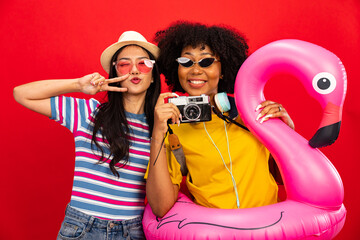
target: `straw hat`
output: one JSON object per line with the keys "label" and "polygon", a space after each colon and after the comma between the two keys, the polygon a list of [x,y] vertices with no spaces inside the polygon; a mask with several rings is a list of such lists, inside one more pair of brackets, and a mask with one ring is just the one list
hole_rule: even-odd
{"label": "straw hat", "polygon": [[154,55],[155,58],[157,58],[159,54],[159,48],[155,45],[151,43],[150,43],[139,33],[135,31],[125,31],[119,38],[118,42],[115,43],[106,48],[101,55],[100,61],[102,66],[107,73],[109,73],[111,65],[110,64],[111,59],[117,50],[127,45],[131,45],[134,44],[142,47],[147,50]]}

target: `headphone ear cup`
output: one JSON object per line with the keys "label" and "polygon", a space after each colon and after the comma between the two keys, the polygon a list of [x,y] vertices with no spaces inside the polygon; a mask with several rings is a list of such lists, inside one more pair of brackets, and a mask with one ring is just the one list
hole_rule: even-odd
{"label": "headphone ear cup", "polygon": [[222,113],[227,112],[231,109],[230,103],[227,94],[224,92],[220,92],[222,93],[217,93],[214,97],[215,103],[217,107]]}

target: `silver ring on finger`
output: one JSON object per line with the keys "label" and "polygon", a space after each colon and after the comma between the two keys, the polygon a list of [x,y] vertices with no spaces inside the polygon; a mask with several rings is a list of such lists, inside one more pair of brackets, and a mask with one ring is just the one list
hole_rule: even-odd
{"label": "silver ring on finger", "polygon": [[277,107],[279,108],[279,112],[283,111],[282,110],[282,107],[281,106]]}

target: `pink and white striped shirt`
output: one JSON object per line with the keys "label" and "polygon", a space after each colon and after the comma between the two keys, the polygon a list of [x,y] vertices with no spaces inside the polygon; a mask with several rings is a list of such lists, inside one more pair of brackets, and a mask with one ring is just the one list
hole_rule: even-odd
{"label": "pink and white striped shirt", "polygon": [[[130,128],[130,133],[128,137],[130,141],[129,158],[128,163],[124,166],[118,165],[119,178],[113,175],[109,168],[108,161],[98,165],[101,154],[100,150],[94,145],[91,146],[91,141],[94,123],[93,122],[97,109],[100,104],[97,100],[93,99],[88,100],[62,96],[51,98],[51,103],[52,119],[69,129],[73,133],[75,140],[75,169],[71,200],[70,205],[83,213],[104,219],[124,220],[142,216],[144,208],[145,188],[144,174],[148,164],[150,153],[150,143],[149,128],[147,123],[145,114],[135,114],[126,112],[127,121]],[[97,139],[100,144],[104,148],[105,158],[109,157],[110,152],[106,142],[104,142],[101,133],[98,132]]]}

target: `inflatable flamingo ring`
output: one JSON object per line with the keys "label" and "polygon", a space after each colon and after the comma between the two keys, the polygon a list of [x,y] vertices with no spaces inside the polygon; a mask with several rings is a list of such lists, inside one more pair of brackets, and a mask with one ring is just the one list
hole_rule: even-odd
{"label": "inflatable flamingo ring", "polygon": [[[343,186],[340,176],[332,164],[317,148],[333,143],[338,135],[341,118],[341,113],[346,91],[346,72],[339,58],[325,49],[307,42],[296,40],[279,40],[262,47],[252,54],[244,63],[238,73],[235,85],[235,98],[238,109],[245,123],[251,131],[269,150],[274,157],[280,169],[284,181],[287,197],[285,201],[275,204],[262,207],[243,209],[216,209],[203,207],[195,204],[182,194],[171,210],[162,219],[158,219],[153,215],[149,204],[145,209],[143,223],[146,239],[288,239],[330,239],[336,236],[344,225],[346,212],[343,202]],[[264,100],[263,91],[266,82],[277,73],[288,73],[299,79],[304,85],[309,94],[319,101],[324,111],[324,115],[319,128],[317,132],[309,142],[290,128],[279,119],[272,119],[261,124],[255,120],[258,113],[255,110],[257,105]]]}

